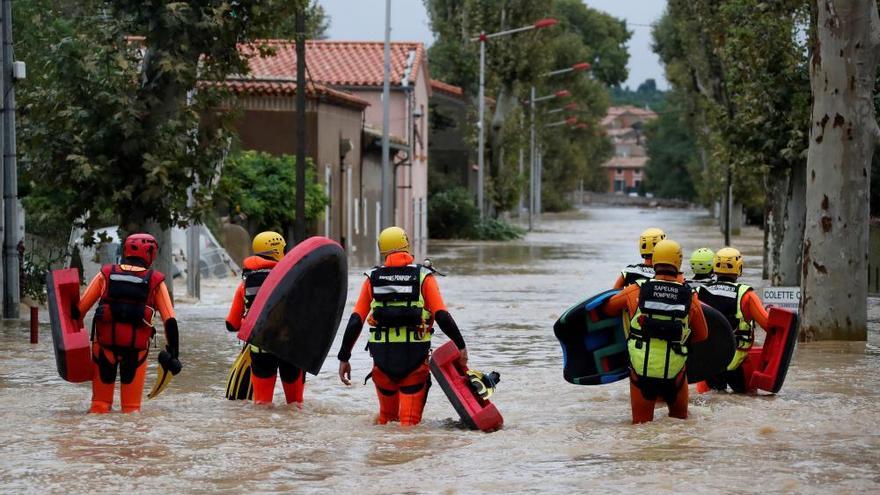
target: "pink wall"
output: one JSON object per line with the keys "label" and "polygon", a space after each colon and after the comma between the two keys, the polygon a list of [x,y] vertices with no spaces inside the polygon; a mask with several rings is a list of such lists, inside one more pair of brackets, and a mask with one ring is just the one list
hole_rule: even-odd
{"label": "pink wall", "polygon": [[[418,261],[425,256],[427,245],[427,219],[428,109],[429,82],[423,66],[413,84],[411,109],[407,102],[407,94],[398,87],[391,90],[389,133],[405,140],[410,140],[410,126],[415,125],[419,134],[413,134],[413,167],[401,166],[397,167],[396,182],[397,186],[395,222],[406,230],[410,237]],[[365,124],[378,129],[382,128],[383,112],[380,88],[348,88],[350,92],[371,103],[365,112]],[[414,122],[409,119],[414,110],[422,113],[421,117]]]}

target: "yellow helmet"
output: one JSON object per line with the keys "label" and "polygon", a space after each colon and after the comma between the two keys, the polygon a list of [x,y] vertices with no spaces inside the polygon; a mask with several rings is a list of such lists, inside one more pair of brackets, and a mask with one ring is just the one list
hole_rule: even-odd
{"label": "yellow helmet", "polygon": [[680,270],[682,259],[682,252],[680,244],[674,240],[664,239],[655,245],[653,251],[653,264],[655,268],[659,265],[666,265],[673,266],[678,271]]}
{"label": "yellow helmet", "polygon": [[658,228],[648,228],[640,234],[639,243],[640,253],[643,258],[648,258],[653,255],[655,247],[658,243],[666,238],[665,232]]}
{"label": "yellow helmet", "polygon": [[255,255],[260,255],[270,257],[279,262],[284,256],[284,249],[286,246],[286,242],[282,235],[273,231],[264,231],[255,236],[252,243],[252,248]]}
{"label": "yellow helmet", "polygon": [[700,275],[706,275],[712,272],[715,253],[710,248],[700,248],[692,252],[690,259],[690,265],[694,273]]}
{"label": "yellow helmet", "polygon": [[731,275],[738,276],[742,275],[743,267],[743,257],[739,250],[729,247],[725,247],[717,252],[714,257],[713,265],[715,273],[721,275]]}
{"label": "yellow helmet", "polygon": [[410,248],[408,238],[406,233],[401,227],[393,226],[385,229],[380,233],[377,242],[380,253],[383,257],[395,252],[410,252]]}

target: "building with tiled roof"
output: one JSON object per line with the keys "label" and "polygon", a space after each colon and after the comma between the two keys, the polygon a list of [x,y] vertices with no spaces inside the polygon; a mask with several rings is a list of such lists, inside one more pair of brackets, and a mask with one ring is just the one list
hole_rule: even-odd
{"label": "building with tiled roof", "polygon": [[[319,232],[344,242],[358,261],[371,264],[376,262],[375,241],[379,231],[381,185],[381,147],[377,148],[375,135],[382,132],[383,110],[382,101],[384,46],[382,42],[310,40],[305,45],[309,92],[316,102],[332,103],[341,109],[334,112],[338,118],[343,119],[342,107],[360,110],[357,163],[348,163],[338,158],[316,160],[318,176],[323,181],[331,201]],[[395,172],[395,223],[408,231],[415,256],[423,256],[426,250],[427,228],[428,102],[431,89],[424,44],[415,42],[392,42],[391,47],[391,87],[389,133],[392,137],[392,160]],[[248,75],[227,80],[233,89],[263,100],[268,104],[274,98],[288,98],[295,93],[296,57],[295,42],[287,40],[267,40],[268,53],[255,53],[251,47],[243,46],[242,51],[250,51]],[[326,132],[327,146],[334,146],[328,141],[341,138]]]}
{"label": "building with tiled roof", "polygon": [[620,194],[638,192],[644,179],[644,169],[648,160],[645,150],[643,128],[646,123],[657,118],[657,114],[650,110],[628,105],[624,106],[610,107],[601,122],[607,136],[614,145],[615,152],[614,156],[604,163],[603,167],[607,170],[609,185],[607,191]]}

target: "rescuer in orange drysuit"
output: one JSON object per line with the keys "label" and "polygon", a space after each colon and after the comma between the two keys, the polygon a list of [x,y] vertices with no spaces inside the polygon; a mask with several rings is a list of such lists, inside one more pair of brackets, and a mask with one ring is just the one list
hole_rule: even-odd
{"label": "rescuer in orange drysuit", "polygon": [[754,327],[756,322],[761,328],[767,329],[769,316],[757,294],[749,285],[737,282],[738,277],[742,275],[744,261],[741,253],[737,249],[726,247],[714,254],[713,269],[717,279],[699,288],[697,293],[701,301],[716,309],[726,317],[730,324],[736,338],[737,350],[726,372],[707,380],[705,384],[698,384],[698,391],[702,392],[709,388],[726,391],[728,384],[735,393],[747,393],[747,385],[742,366],[754,342],[755,334]]}
{"label": "rescuer in orange drysuit", "polygon": [[366,321],[371,327],[368,347],[375,363],[370,374],[374,382],[379,402],[378,425],[398,420],[403,425],[415,425],[420,423],[430,383],[428,360],[434,321],[461,351],[460,363],[464,366],[467,362],[467,352],[464,340],[454,320],[447,310],[431,268],[413,263],[406,234],[400,227],[391,227],[381,232],[378,241],[379,250],[384,258],[384,264],[369,271],[346,329],[338,356],[340,380],[346,385],[350,385],[351,369],[349,361],[352,349]]}
{"label": "rescuer in orange drysuit", "polygon": [[[271,271],[284,256],[286,242],[281,234],[267,230],[255,236],[252,245],[254,254],[243,261],[242,281],[236,290],[226,321],[227,330],[234,332],[239,330],[243,320],[254,301],[262,285]],[[251,358],[251,380],[253,387],[253,399],[255,404],[271,405],[273,400],[276,377],[280,376],[286,402],[301,405],[303,400],[305,381],[305,373],[299,368],[280,359],[273,354],[254,345],[248,345]]]}
{"label": "rescuer in orange drysuit", "polygon": [[673,240],[662,240],[653,248],[653,263],[656,273],[651,279],[639,281],[626,287],[600,307],[601,313],[613,316],[623,314],[630,364],[630,383],[632,418],[633,424],[652,421],[656,401],[661,398],[667,403],[670,417],[686,419],[688,414],[688,393],[686,372],[687,344],[703,341],[708,337],[707,325],[697,295],[686,285],[681,282],[680,268],[682,257],[680,245]]}
{"label": "rescuer in orange drysuit", "polygon": [[162,318],[166,340],[166,350],[178,366],[179,332],[172,303],[162,273],[150,268],[158,253],[158,243],[150,234],[133,234],[124,240],[122,263],[103,266],[87,287],[73,313],[74,319],[80,319],[95,303],[99,303],[93,319],[92,340],[92,355],[96,370],[92,380],[93,394],[90,413],[105,413],[111,411],[117,371],[121,382],[121,406],[124,413],[140,411],[149,346],[155,331],[152,322],[156,310]]}

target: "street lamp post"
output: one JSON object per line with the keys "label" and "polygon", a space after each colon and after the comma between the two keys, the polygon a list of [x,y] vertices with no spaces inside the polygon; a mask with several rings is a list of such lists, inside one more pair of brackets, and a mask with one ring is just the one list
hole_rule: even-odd
{"label": "street lamp post", "polygon": [[484,154],[485,150],[484,137],[485,93],[485,44],[489,39],[513,34],[521,32],[550,27],[557,24],[558,20],[551,18],[546,18],[537,21],[531,25],[489,34],[482,32],[477,36],[472,38],[471,42],[480,42],[479,68],[479,100],[478,105],[479,109],[478,113],[479,117],[478,128],[478,177],[477,181],[478,195],[478,203],[480,220],[483,220],[485,214],[484,193]]}
{"label": "street lamp post", "polygon": [[[569,92],[564,90],[542,97],[536,97],[536,88],[532,85],[530,95],[530,200],[528,224],[531,231],[533,227],[534,212],[540,210],[540,170],[541,166],[538,154],[536,150],[537,146],[537,140],[535,126],[535,103],[542,101],[570,96]],[[580,62],[568,67],[547,72],[541,75],[541,77],[552,77],[574,72],[581,72],[589,70],[592,66],[587,62]],[[566,106],[562,109],[552,111],[552,113],[559,111],[571,109],[573,103]]]}
{"label": "street lamp post", "polygon": [[536,103],[558,98],[564,98],[570,96],[569,90],[560,90],[551,94],[539,97],[536,96],[536,88],[532,85],[530,96],[530,173],[529,185],[530,187],[529,198],[529,205],[528,228],[532,231],[534,219],[534,214],[540,203],[539,198],[540,191],[538,190],[540,182],[537,176],[539,172],[539,162],[537,148],[537,141],[535,123]]}

